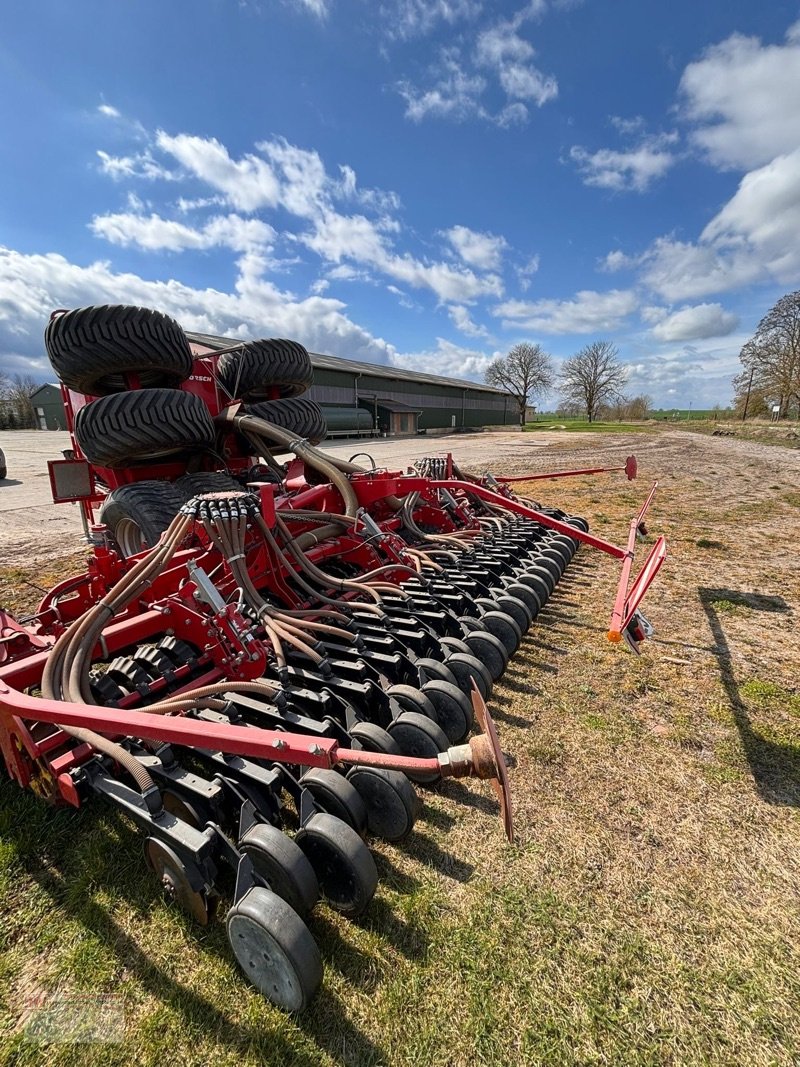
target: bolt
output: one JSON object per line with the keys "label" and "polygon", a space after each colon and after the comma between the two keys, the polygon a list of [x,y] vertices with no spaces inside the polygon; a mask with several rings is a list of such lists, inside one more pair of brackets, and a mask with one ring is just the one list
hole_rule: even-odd
{"label": "bolt", "polygon": [[279,739],[274,742],[273,746],[276,750],[280,751],[288,747],[288,743],[283,740]]}
{"label": "bolt", "polygon": [[309,753],[315,756],[319,756],[322,755],[324,750],[317,744],[314,744],[309,747]]}

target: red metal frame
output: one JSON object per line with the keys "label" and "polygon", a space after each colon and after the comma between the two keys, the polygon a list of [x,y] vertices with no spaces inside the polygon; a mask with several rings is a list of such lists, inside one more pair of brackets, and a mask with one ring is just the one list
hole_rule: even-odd
{"label": "red metal frame", "polygon": [[619,466],[588,468],[564,471],[541,473],[542,472],[513,476],[494,476],[495,480],[504,484],[508,484],[538,480],[546,480],[585,475],[590,475],[620,471],[624,471],[629,481],[637,477],[638,465],[634,455],[628,456],[624,465]]}

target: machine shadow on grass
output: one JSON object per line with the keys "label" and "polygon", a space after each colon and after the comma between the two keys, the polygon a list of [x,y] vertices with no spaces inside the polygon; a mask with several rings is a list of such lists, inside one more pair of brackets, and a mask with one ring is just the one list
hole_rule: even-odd
{"label": "machine shadow on grass", "polygon": [[730,646],[724,630],[723,621],[716,605],[723,602],[766,614],[764,630],[772,625],[768,615],[790,615],[792,609],[782,597],[740,592],[722,588],[698,587],[698,594],[714,640],[713,652],[717,660],[721,678],[740,737],[743,749],[760,796],[768,803],[800,807],[800,746],[789,742],[777,742],[763,736],[753,725],[750,712],[744,699],[734,670]]}
{"label": "machine shadow on grass", "polygon": [[[241,1022],[158,965],[139,942],[126,931],[114,917],[112,909],[93,898],[92,891],[75,892],[78,861],[62,843],[74,833],[76,812],[47,807],[45,841],[31,831],[26,812],[34,823],[41,821],[43,801],[20,793],[7,801],[16,787],[10,783],[0,785],[0,805],[11,815],[13,807],[20,808],[2,827],[2,839],[14,845],[19,864],[51,901],[50,914],[67,916],[111,948],[121,967],[136,984],[138,993],[148,995],[184,1020],[187,1034],[202,1025],[220,1045],[243,1055],[257,1053],[260,1063],[317,1067],[323,1051],[338,1061],[345,1046],[353,1063],[385,1063],[385,1052],[349,1021],[347,1006],[323,984],[310,1009],[298,1015],[284,1017],[283,1027],[274,1023],[275,1010],[264,1001],[264,1016],[255,1022]],[[332,914],[322,908],[311,917],[310,925],[327,968],[361,993],[372,993],[384,979],[373,958],[342,937]],[[101,881],[104,891],[129,905],[142,922],[163,902],[162,892],[142,861],[140,875],[132,864],[105,863],[101,879],[86,871],[89,886]],[[376,898],[356,924],[379,935],[409,960],[423,958],[428,948],[427,934],[414,924],[398,917],[387,902]],[[224,900],[222,910],[206,929],[198,926],[176,907],[175,912],[203,953],[211,955],[230,967],[232,978],[249,989],[230,956],[224,925]],[[77,815],[89,834],[106,833],[111,851],[141,852],[141,836],[111,811],[111,824],[107,829],[93,825],[96,816],[85,812]],[[392,870],[385,882],[401,892],[412,892],[418,883]],[[296,1027],[318,1046],[319,1052],[305,1052],[297,1048]],[[17,1033],[10,1041],[4,1039],[5,1053],[27,1047],[24,1033]],[[435,849],[438,859],[429,852],[430,841],[424,839],[418,852],[428,851],[427,862],[447,863],[451,858]],[[136,1041],[136,1032],[127,1034],[127,1041]],[[384,857],[375,857],[383,867]],[[112,1051],[108,1062],[116,1062]]]}

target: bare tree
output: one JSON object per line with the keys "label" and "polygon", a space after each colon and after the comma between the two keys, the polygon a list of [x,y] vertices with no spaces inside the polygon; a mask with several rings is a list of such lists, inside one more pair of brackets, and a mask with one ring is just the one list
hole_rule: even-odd
{"label": "bare tree", "polygon": [[787,418],[791,409],[800,410],[800,290],[784,296],[768,311],[759,324],[754,335],[743,347],[739,355],[744,370],[733,380],[737,410],[753,415],[769,409],[770,402],[779,405],[779,418]]}
{"label": "bare tree", "polygon": [[627,378],[627,370],[619,361],[618,350],[611,342],[597,341],[586,346],[563,364],[561,375],[561,393],[566,400],[579,404],[586,414],[590,423],[594,420],[601,405],[617,398]]}
{"label": "bare tree", "polygon": [[506,356],[497,358],[490,363],[485,372],[485,383],[515,395],[518,404],[520,428],[524,426],[527,406],[530,399],[544,395],[553,385],[555,376],[552,358],[539,344],[521,342],[513,347]]}
{"label": "bare tree", "polygon": [[24,375],[17,373],[10,380],[5,393],[7,400],[17,417],[18,425],[23,428],[31,428],[35,426],[35,418],[31,398],[34,392],[38,389],[40,384],[30,375]]}
{"label": "bare tree", "polygon": [[629,400],[626,417],[639,420],[647,418],[652,411],[653,405],[652,398],[647,394],[638,394]]}

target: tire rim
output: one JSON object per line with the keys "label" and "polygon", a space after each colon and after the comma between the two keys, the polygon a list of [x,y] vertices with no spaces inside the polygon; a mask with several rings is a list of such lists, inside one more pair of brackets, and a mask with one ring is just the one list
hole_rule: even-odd
{"label": "tire rim", "polygon": [[125,557],[129,557],[138,553],[147,547],[141,527],[131,518],[127,517],[120,520],[114,532],[114,536],[120,549]]}

